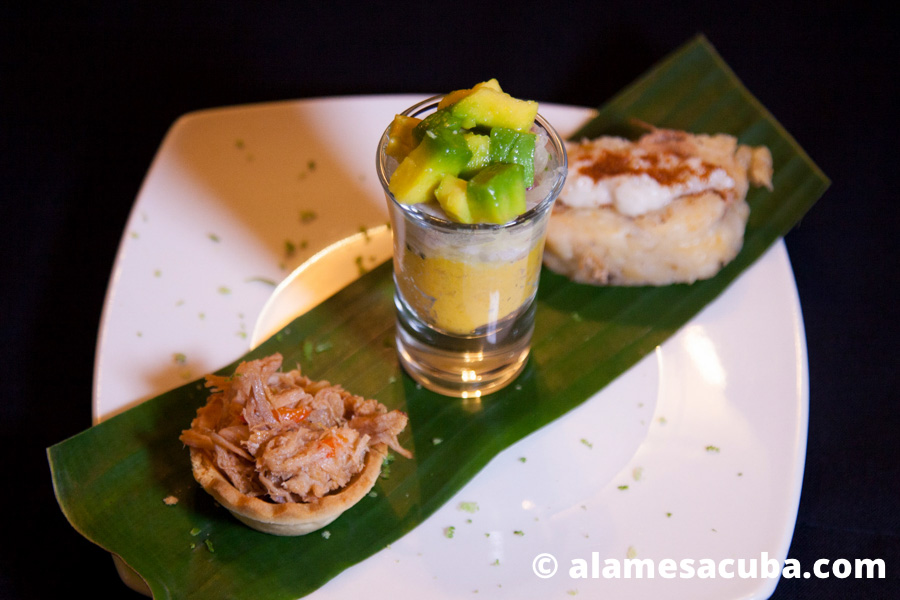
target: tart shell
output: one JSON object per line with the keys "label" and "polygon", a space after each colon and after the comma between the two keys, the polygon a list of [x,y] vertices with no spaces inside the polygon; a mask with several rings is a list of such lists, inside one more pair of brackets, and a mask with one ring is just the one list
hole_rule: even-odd
{"label": "tart shell", "polygon": [[353,477],[345,487],[323,497],[315,503],[273,503],[244,494],[233,486],[204,451],[192,447],[190,451],[193,476],[199,484],[237,519],[252,528],[265,533],[283,536],[296,536],[308,534],[326,526],[359,501],[373,488],[381,471],[383,461],[387,454],[387,445],[379,444],[368,449],[362,471]]}

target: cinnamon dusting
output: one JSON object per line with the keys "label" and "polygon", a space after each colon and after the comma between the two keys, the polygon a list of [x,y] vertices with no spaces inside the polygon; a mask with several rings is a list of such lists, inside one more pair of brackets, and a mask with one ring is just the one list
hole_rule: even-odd
{"label": "cinnamon dusting", "polygon": [[704,161],[700,161],[690,164],[680,160],[678,156],[671,154],[618,152],[614,151],[600,151],[589,164],[583,165],[578,168],[578,173],[591,178],[596,182],[606,178],[625,175],[638,175],[645,174],[657,181],[661,185],[665,186],[687,182],[692,177],[707,177],[716,167]]}

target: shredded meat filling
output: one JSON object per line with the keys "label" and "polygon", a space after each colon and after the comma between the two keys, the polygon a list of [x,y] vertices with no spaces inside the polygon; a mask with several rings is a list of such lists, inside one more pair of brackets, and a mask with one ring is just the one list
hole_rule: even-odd
{"label": "shredded meat filling", "polygon": [[281,373],[282,355],[275,354],[265,358],[241,363],[231,377],[208,375],[205,384],[212,391],[207,404],[199,409],[190,429],[183,431],[180,438],[183,443],[208,454],[234,487],[243,493],[276,503],[297,502],[312,502],[346,486],[363,468],[368,450],[379,444],[385,444],[400,455],[409,458],[413,455],[399,444],[397,437],[405,428],[408,420],[406,413],[396,410],[390,411],[378,401],[360,397],[326,381],[313,381],[301,374],[299,369]]}

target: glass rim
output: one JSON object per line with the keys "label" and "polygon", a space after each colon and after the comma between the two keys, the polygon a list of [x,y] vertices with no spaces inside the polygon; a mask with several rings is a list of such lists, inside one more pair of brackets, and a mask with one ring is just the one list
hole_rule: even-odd
{"label": "glass rim", "polygon": [[[453,231],[496,231],[514,228],[535,219],[544,213],[561,192],[567,175],[567,155],[563,141],[549,122],[538,112],[535,117],[535,124],[541,127],[548,134],[548,138],[556,151],[560,173],[544,198],[534,206],[512,220],[502,224],[490,223],[462,223],[413,209],[414,204],[405,204],[398,201],[388,188],[388,178],[386,172],[386,148],[390,124],[385,129],[380,139],[376,159],[376,169],[382,186],[386,195],[394,205],[400,208],[407,217],[423,222],[432,227]],[[437,95],[425,99],[411,106],[399,114],[405,116],[416,116],[436,107],[444,95]]]}

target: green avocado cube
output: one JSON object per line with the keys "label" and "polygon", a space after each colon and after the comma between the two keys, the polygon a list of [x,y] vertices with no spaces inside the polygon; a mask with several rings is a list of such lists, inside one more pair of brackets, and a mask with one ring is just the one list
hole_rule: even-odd
{"label": "green avocado cube", "polygon": [[462,128],[462,119],[454,114],[448,109],[442,109],[434,112],[427,116],[414,127],[412,134],[417,141],[421,141],[429,130],[435,132],[446,129],[457,132]]}
{"label": "green avocado cube", "polygon": [[534,156],[536,140],[536,135],[532,133],[525,133],[502,127],[494,127],[490,133],[490,143],[489,162],[493,163],[518,164],[523,166],[526,189],[534,185]]}
{"label": "green avocado cube", "polygon": [[400,203],[415,203],[424,202],[434,199],[434,192],[445,175],[457,175],[467,164],[472,157],[472,153],[461,131],[444,128],[426,130],[421,141],[400,163],[392,175],[388,186],[389,190]]}
{"label": "green avocado cube", "polygon": [[526,211],[526,193],[524,181],[524,168],[518,164],[494,163],[484,168],[468,181],[467,198],[473,222],[504,224]]}
{"label": "green avocado cube", "polygon": [[459,174],[461,178],[467,179],[474,175],[477,171],[489,164],[490,160],[490,140],[489,136],[470,132],[463,134],[472,153],[472,157]]}
{"label": "green avocado cube", "polygon": [[489,87],[479,87],[447,108],[462,121],[462,126],[468,129],[478,126],[489,128],[498,127],[505,127],[519,131],[527,132],[532,128],[537,112],[538,102],[517,99],[504,92],[498,91]]}
{"label": "green avocado cube", "polygon": [[385,153],[399,161],[406,157],[419,141],[414,138],[413,133],[414,128],[421,122],[421,119],[402,115],[396,115],[389,128],[388,133],[388,142],[385,149]]}
{"label": "green avocado cube", "polygon": [[465,223],[472,223],[472,218],[467,196],[467,182],[452,175],[445,175],[435,191],[435,195],[440,205],[450,218],[458,222]]}

